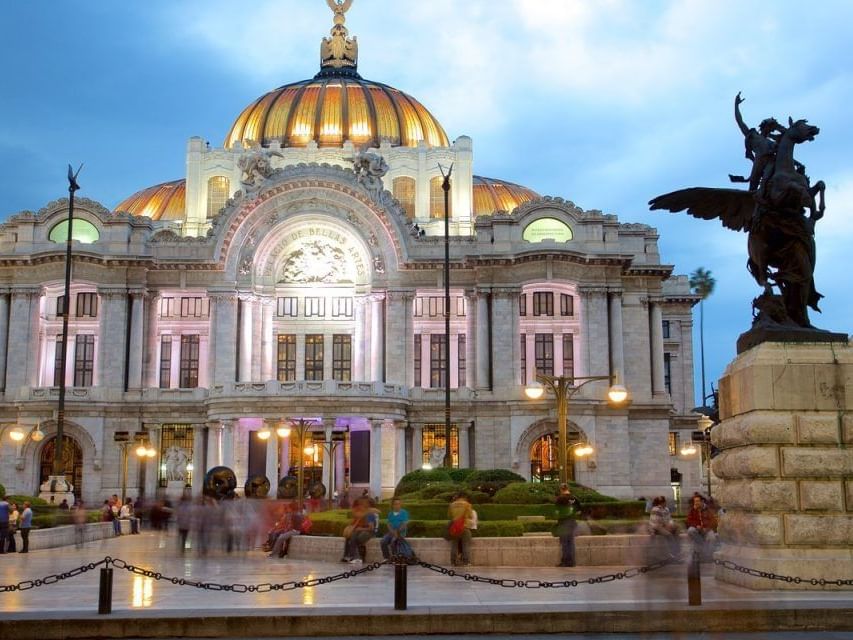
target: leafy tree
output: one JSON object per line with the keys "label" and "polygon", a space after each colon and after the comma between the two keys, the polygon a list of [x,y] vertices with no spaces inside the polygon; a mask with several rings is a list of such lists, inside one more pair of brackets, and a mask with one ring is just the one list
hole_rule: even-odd
{"label": "leafy tree", "polygon": [[702,267],[698,267],[689,277],[689,284],[693,293],[700,296],[700,348],[701,370],[702,396],[702,403],[704,406],[706,395],[705,372],[704,337],[704,302],[713,292],[716,282],[712,275],[710,270],[707,270]]}

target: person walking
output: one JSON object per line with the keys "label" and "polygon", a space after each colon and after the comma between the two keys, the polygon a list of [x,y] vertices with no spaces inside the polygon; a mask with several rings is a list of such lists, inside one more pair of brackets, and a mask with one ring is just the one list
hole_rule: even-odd
{"label": "person walking", "polygon": [[577,519],[580,515],[581,507],[580,501],[572,494],[568,484],[564,483],[560,485],[560,492],[555,500],[557,524],[556,533],[560,540],[561,556],[559,567],[574,567],[576,563],[575,542]]}
{"label": "person walking", "polygon": [[10,506],[5,497],[5,493],[0,492],[0,554],[5,554],[8,543],[9,531],[9,526]]}
{"label": "person walking", "polygon": [[23,504],[23,510],[20,517],[19,524],[19,528],[21,535],[22,547],[19,553],[28,553],[29,547],[29,535],[32,524],[33,513],[31,507],[30,502],[26,501]]}
{"label": "person walking", "polygon": [[465,493],[458,493],[448,507],[448,516],[450,520],[448,527],[448,537],[451,543],[451,566],[470,566],[471,527],[473,523],[472,507]]}
{"label": "person walking", "polygon": [[10,502],[9,525],[7,552],[12,553],[16,553],[16,543],[15,534],[17,530],[20,516],[16,502]]}

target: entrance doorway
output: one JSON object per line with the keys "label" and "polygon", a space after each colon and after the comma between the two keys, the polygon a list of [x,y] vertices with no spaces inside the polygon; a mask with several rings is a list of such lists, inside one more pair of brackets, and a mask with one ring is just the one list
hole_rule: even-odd
{"label": "entrance doorway", "polygon": [[[559,480],[558,451],[558,432],[552,432],[542,436],[533,443],[530,450],[530,476],[532,482],[542,482],[554,480]],[[570,449],[568,463],[567,476],[570,481],[575,481],[574,459]],[[568,446],[580,441],[579,434],[569,432]]]}
{"label": "entrance doorway", "polygon": [[[80,500],[82,493],[83,459],[81,447],[77,441],[69,436],[63,436],[62,459],[63,457],[61,468],[65,476],[70,479],[73,486],[73,491],[76,501]],[[56,450],[56,437],[54,436],[47,441],[42,448],[40,458],[40,468],[39,485],[47,481],[52,474]]]}

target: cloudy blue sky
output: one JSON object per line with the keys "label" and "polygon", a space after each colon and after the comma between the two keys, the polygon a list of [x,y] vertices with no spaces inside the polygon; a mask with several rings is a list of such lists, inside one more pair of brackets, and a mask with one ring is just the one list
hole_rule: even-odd
{"label": "cloudy blue sky", "polygon": [[[798,1],[528,0],[355,0],[346,24],[359,41],[361,75],[396,86],[418,98],[442,122],[451,139],[465,133],[474,139],[476,173],[525,184],[542,194],[562,196],[585,208],[617,214],[622,221],[646,223],[658,228],[663,259],[683,274],[702,266],[713,271],[718,287],[706,304],[707,378],[716,380],[735,353],[735,337],[750,326],[750,300],[759,292],[745,270],[745,236],[682,215],[647,212],[646,202],[654,195],[687,186],[726,186],[726,174],[748,172],[740,136],[732,117],[733,96],[741,90],[747,99],[742,108],[749,124],[767,117],[805,117],[822,128],[818,139],[797,149],[812,178],[828,182],[826,217],[818,225],[817,289],[827,296],[812,322],[827,329],[850,332],[853,307],[846,283],[845,255],[853,237],[853,176],[851,120],[853,68],[850,38],[853,4],[845,0]],[[85,162],[80,193],[111,208],[138,188],[183,177],[186,139],[197,134],[220,146],[232,121],[247,103],[276,86],[312,76],[318,70],[319,40],[329,31],[331,14],[323,0],[183,1],[150,0],[136,3],[31,1],[4,3],[4,36],[0,41],[4,77],[0,97],[0,216],[38,207],[65,194],[65,164]]]}

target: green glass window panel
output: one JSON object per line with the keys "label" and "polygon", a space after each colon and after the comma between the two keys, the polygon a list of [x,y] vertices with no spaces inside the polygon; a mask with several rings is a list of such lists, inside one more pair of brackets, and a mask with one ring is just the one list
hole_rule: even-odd
{"label": "green glass window panel", "polygon": [[571,228],[567,225],[559,220],[552,218],[541,218],[532,222],[524,229],[523,236],[523,240],[533,243],[541,242],[546,239],[552,239],[558,242],[566,242],[572,240],[573,236]]}
{"label": "green glass window panel", "polygon": [[[93,243],[99,240],[99,230],[91,223],[82,219],[75,219],[73,222],[73,232],[72,239],[82,243]],[[56,243],[63,243],[67,241],[68,231],[68,220],[63,220],[54,226],[50,231],[49,236],[49,240]]]}

